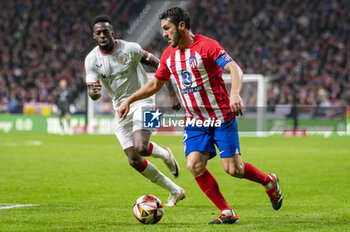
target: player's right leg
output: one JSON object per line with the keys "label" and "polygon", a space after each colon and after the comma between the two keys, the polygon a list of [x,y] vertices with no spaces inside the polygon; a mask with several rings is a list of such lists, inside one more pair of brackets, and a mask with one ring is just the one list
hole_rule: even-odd
{"label": "player's right leg", "polygon": [[203,192],[215,205],[221,212],[220,216],[215,220],[208,224],[229,224],[238,223],[238,217],[232,210],[223,196],[219,188],[219,186],[216,180],[206,168],[208,160],[216,155],[215,148],[212,137],[212,132],[210,128],[202,127],[190,126],[185,127],[185,132],[183,141],[183,145],[185,149],[185,154],[187,158],[187,167],[194,177],[197,183]]}
{"label": "player's right leg", "polygon": [[177,202],[185,198],[185,191],[179,186],[172,181],[161,172],[159,171],[157,167],[147,160],[144,157],[137,153],[133,147],[126,148],[124,151],[128,157],[129,164],[144,176],[154,183],[170,192],[170,195],[166,206],[175,206]]}
{"label": "player's right leg", "polygon": [[65,118],[67,123],[67,132],[69,135],[73,135],[74,132],[72,127],[71,124],[71,115],[69,109],[68,109],[65,114]]}
{"label": "player's right leg", "polygon": [[219,188],[219,186],[216,180],[206,168],[207,162],[210,156],[210,152],[202,152],[194,151],[187,155],[187,167],[194,177],[197,183],[203,192],[215,205],[221,212],[220,216],[208,224],[229,224],[238,223],[238,217],[232,210],[223,196]]}

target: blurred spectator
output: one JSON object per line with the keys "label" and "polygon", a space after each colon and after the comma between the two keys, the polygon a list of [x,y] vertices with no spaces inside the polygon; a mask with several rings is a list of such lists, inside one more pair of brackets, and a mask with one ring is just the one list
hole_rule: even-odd
{"label": "blurred spectator", "polygon": [[[260,73],[271,80],[267,95],[269,104],[291,104],[293,99],[290,85],[295,86],[298,104],[315,105],[324,104],[325,100],[331,105],[350,105],[350,13],[350,0],[328,0],[312,1],[290,0],[192,0],[190,8],[193,32],[207,35],[219,41],[228,51],[246,74]],[[84,75],[83,60],[87,52],[95,46],[91,33],[91,21],[94,16],[102,13],[110,15],[114,21],[116,37],[122,38],[129,26],[142,10],[148,1],[144,0],[82,0],[70,1],[48,0],[15,0],[1,2],[0,11],[0,112],[9,107],[21,107],[22,102],[54,102],[54,93],[60,79],[66,79],[75,99],[86,92],[86,86],[82,79]],[[151,45],[145,48],[159,57],[169,43],[158,34]],[[251,87],[242,97],[247,100],[246,104],[254,104],[255,93]],[[320,97],[320,91],[324,91],[327,99]]]}
{"label": "blurred spectator", "polygon": [[20,101],[31,102],[47,102],[54,103],[55,99],[54,93],[60,79],[66,79],[70,89],[73,93],[73,98],[77,98],[81,94],[85,94],[86,88],[85,83],[82,79],[84,74],[83,62],[87,52],[95,45],[91,33],[91,20],[98,14],[109,14],[114,21],[116,37],[121,37],[128,28],[133,19],[136,18],[147,2],[143,0],[80,0],[70,1],[48,0],[15,0],[11,1],[1,1],[0,7],[0,111],[6,111],[10,107],[9,111],[21,105]]}
{"label": "blurred spectator", "polygon": [[[294,85],[297,92],[298,104],[315,105],[324,103],[325,99],[320,99],[317,93],[321,87],[327,94],[330,105],[338,104],[350,106],[350,13],[350,0],[328,0],[312,1],[290,0],[193,0],[190,9],[192,21],[192,29],[193,33],[205,34],[214,39],[218,40],[226,49],[240,66],[246,74],[260,73],[271,80],[268,91],[268,104],[291,104],[292,99],[290,85]],[[162,51],[169,45],[160,35],[147,49],[151,51]],[[160,53],[153,52],[158,56]]]}

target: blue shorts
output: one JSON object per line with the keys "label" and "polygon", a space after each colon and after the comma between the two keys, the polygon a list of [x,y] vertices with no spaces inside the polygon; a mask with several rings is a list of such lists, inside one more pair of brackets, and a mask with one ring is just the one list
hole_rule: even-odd
{"label": "blue shorts", "polygon": [[234,117],[232,120],[222,123],[220,127],[204,127],[190,126],[186,126],[183,140],[183,144],[185,152],[186,158],[189,153],[196,151],[203,152],[210,152],[210,158],[216,156],[215,144],[218,148],[219,152],[221,158],[226,158],[231,157],[236,154],[241,154],[240,149],[238,132],[236,120]]}

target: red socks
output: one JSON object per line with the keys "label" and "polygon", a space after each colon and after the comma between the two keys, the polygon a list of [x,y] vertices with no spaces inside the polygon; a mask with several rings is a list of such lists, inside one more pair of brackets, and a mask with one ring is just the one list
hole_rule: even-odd
{"label": "red socks", "polygon": [[150,156],[152,154],[153,150],[153,145],[150,141],[149,145],[149,149],[147,157],[148,156]]}
{"label": "red socks", "polygon": [[226,209],[231,209],[231,208],[226,201],[220,191],[219,188],[218,184],[214,177],[212,176],[208,170],[207,169],[204,173],[197,177],[195,179],[201,189],[216,206],[221,211],[225,210]]}
{"label": "red socks", "polygon": [[[228,209],[232,209],[230,207],[221,193],[217,182],[213,176],[212,176],[208,170],[206,170],[203,174],[195,178],[198,184],[201,189],[216,206],[221,211]],[[245,171],[243,179],[244,178],[259,183],[263,185],[267,185],[271,180],[268,175],[262,172],[251,164],[249,163],[244,163],[245,167]]]}
{"label": "red socks", "polygon": [[252,181],[259,183],[265,186],[267,184],[271,181],[271,180],[268,175],[262,172],[251,164],[249,163],[245,163],[244,161],[245,169],[245,170],[243,178],[245,178]]}
{"label": "red socks", "polygon": [[148,164],[148,162],[145,158],[143,162],[141,165],[138,166],[140,167],[134,168],[141,173],[145,170]]}

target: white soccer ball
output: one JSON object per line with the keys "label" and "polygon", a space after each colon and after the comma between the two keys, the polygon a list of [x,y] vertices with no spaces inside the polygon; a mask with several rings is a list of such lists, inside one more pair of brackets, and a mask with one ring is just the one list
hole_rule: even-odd
{"label": "white soccer ball", "polygon": [[156,196],[152,195],[144,195],[140,197],[139,197],[134,204],[133,209],[133,213],[136,219],[140,222],[144,224],[154,224],[156,223],[162,218],[164,210],[163,206],[161,202]]}

